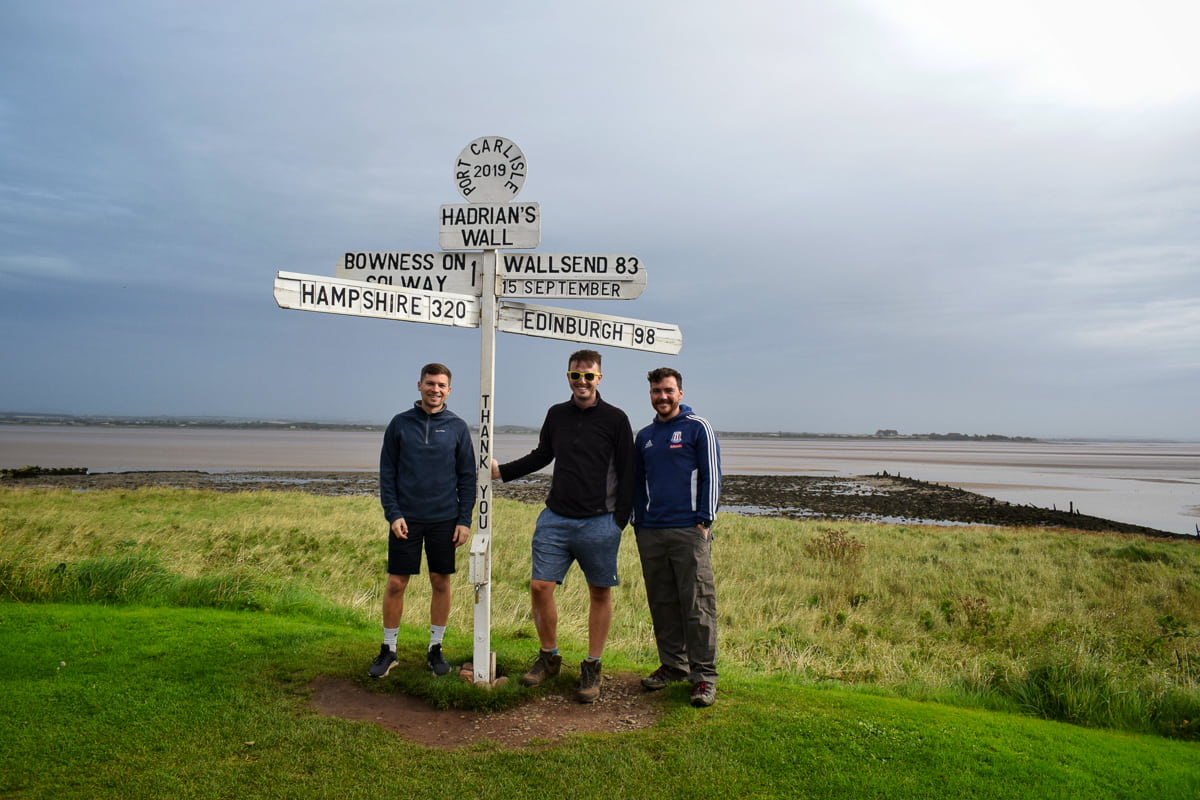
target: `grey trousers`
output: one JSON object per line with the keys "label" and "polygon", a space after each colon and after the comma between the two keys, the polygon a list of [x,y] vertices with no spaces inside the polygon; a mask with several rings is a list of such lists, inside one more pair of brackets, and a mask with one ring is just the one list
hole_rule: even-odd
{"label": "grey trousers", "polygon": [[717,633],[715,588],[711,559],[711,534],[706,538],[697,527],[682,528],[639,528],[635,532],[648,602],[661,664],[694,682],[716,682]]}

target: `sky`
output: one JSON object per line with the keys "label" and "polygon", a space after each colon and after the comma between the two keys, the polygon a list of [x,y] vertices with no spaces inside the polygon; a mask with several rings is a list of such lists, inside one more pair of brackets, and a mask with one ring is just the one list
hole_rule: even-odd
{"label": "sky", "polygon": [[[278,270],[330,277],[344,251],[437,251],[440,205],[462,202],[451,172],[460,150],[479,136],[507,137],[524,151],[529,171],[518,200],[541,204],[541,253],[636,254],[649,278],[638,300],[544,301],[547,305],[679,325],[684,348],[674,356],[604,346],[602,394],[641,426],[651,419],[645,372],[665,364],[684,374],[685,401],[719,430],[832,433],[927,432],[1049,437],[1200,439],[1200,47],[1200,6],[1191,0],[805,0],[541,2],[214,2],[10,0],[0,6],[0,412],[195,416],[382,423],[414,402],[420,365],[439,360],[455,370],[450,408],[478,421],[480,330],[280,309],[272,294]],[[548,405],[567,399],[566,363],[575,343],[497,333],[495,424],[539,426]]]}

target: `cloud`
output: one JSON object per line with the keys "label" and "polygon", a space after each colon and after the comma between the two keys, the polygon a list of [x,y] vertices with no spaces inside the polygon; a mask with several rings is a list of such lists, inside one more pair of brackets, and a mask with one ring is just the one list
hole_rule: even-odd
{"label": "cloud", "polygon": [[[543,205],[542,253],[635,253],[649,270],[646,292],[633,303],[563,301],[554,305],[682,325],[689,394],[718,425],[749,415],[768,430],[872,431],[879,427],[1020,433],[1200,434],[1193,411],[1138,410],[1138,396],[1200,393],[1195,367],[1200,168],[1193,156],[1200,117],[1191,49],[1175,62],[1187,18],[1163,2],[1129,22],[1123,5],[1099,3],[1093,30],[1066,26],[1072,3],[1050,2],[1036,31],[1032,4],[973,4],[978,16],[934,2],[616,2],[595,6],[534,2],[416,6],[371,1],[348,9],[316,2],[211,7],[124,1],[97,15],[84,3],[7,4],[0,33],[0,336],[16,337],[34,325],[53,331],[2,357],[1,407],[30,407],[65,392],[36,378],[39,363],[87,371],[79,409],[208,412],[374,419],[395,411],[397,379],[433,356],[455,365],[458,402],[470,397],[478,333],[279,310],[269,294],[276,270],[329,275],[348,250],[436,250],[438,206],[459,201],[450,170],[460,148],[479,135],[508,135],[524,149],[531,167],[521,198]],[[531,425],[561,388],[555,363],[573,344],[503,335],[498,343],[500,413]],[[641,377],[660,357],[613,351],[612,396],[645,405]],[[1077,92],[1064,63],[1111,91],[1106,99]],[[1095,412],[1079,413],[1078,387],[1091,386]]]}
{"label": "cloud", "polygon": [[32,279],[50,281],[65,279],[73,279],[86,278],[87,274],[78,264],[63,257],[15,254],[0,256],[0,276],[9,279]]}
{"label": "cloud", "polygon": [[913,49],[927,58],[960,68],[969,65],[974,69],[1006,75],[1015,92],[1053,102],[1103,108],[1168,105],[1194,100],[1200,93],[1200,59],[1188,33],[1200,25],[1200,9],[1187,0],[1011,0],[965,4],[948,0],[905,0],[871,3],[881,15],[911,38]]}

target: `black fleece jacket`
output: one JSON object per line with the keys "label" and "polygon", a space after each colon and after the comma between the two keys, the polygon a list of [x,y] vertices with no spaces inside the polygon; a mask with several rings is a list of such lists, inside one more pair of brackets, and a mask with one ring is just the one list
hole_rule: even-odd
{"label": "black fleece jacket", "polygon": [[546,500],[549,509],[565,517],[583,518],[611,512],[618,527],[624,528],[629,521],[632,505],[632,486],[634,469],[631,424],[622,410],[606,402],[598,395],[596,404],[581,409],[573,400],[550,406],[541,429],[537,447],[527,455],[499,467],[502,481],[508,482],[541,469],[554,461],[551,487]]}

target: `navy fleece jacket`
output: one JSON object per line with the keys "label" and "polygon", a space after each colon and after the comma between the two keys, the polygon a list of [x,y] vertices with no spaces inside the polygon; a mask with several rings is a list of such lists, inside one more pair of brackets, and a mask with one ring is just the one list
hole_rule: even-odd
{"label": "navy fleece jacket", "polygon": [[439,522],[454,519],[458,525],[470,526],[475,502],[477,478],[474,450],[467,423],[446,408],[432,415],[426,413],[418,400],[413,408],[396,415],[386,429],[381,450],[379,471],[381,504],[389,524],[402,517],[414,522]]}

